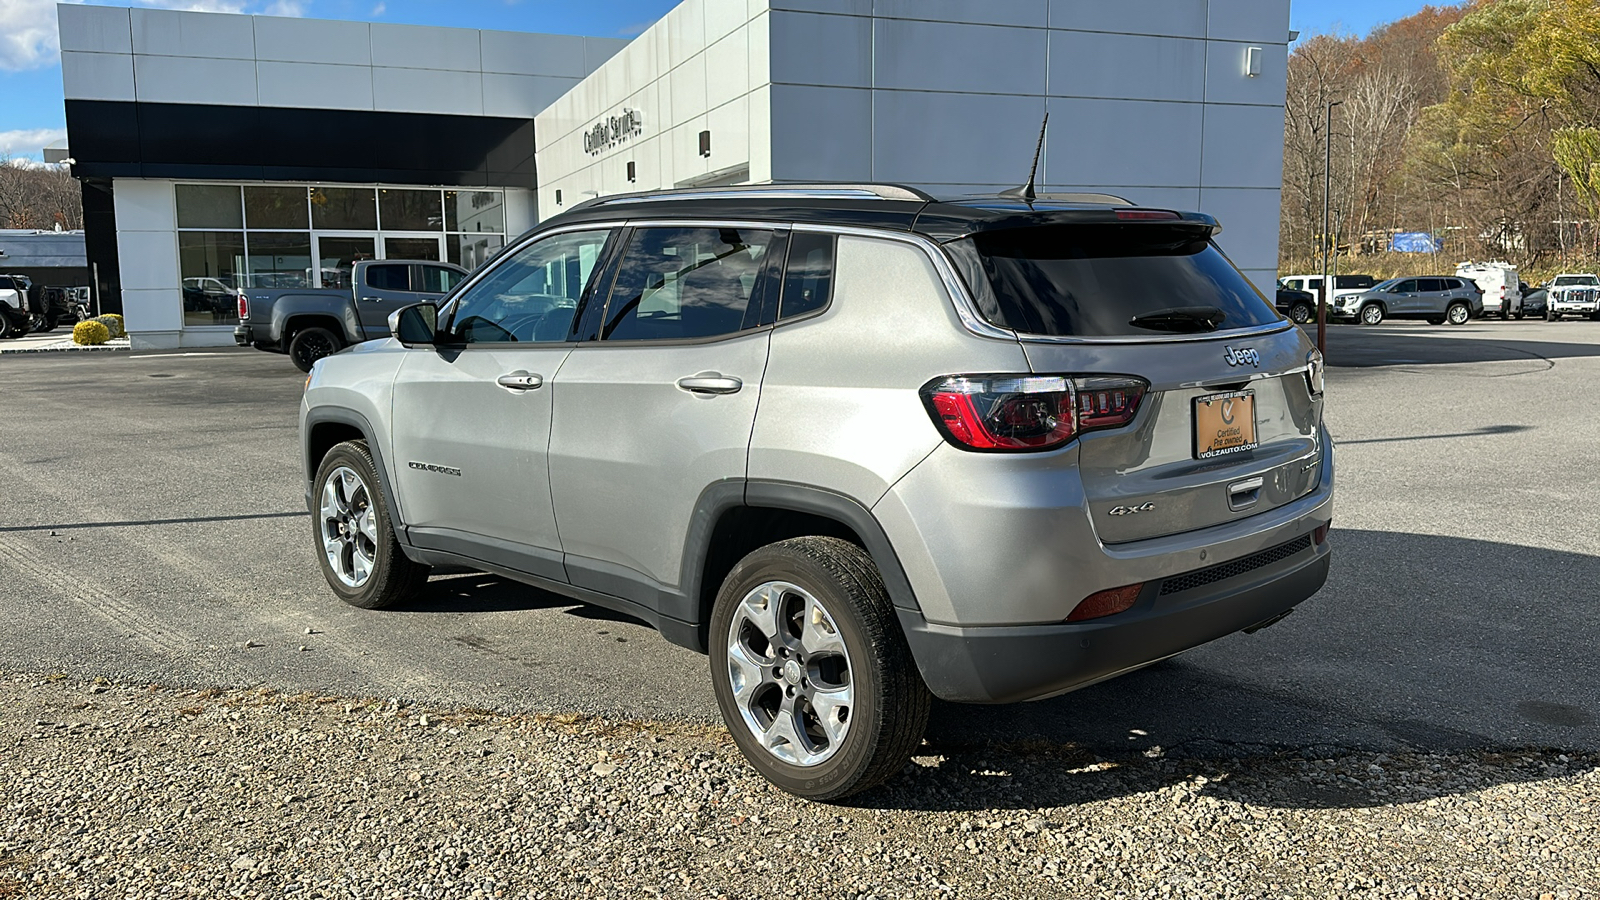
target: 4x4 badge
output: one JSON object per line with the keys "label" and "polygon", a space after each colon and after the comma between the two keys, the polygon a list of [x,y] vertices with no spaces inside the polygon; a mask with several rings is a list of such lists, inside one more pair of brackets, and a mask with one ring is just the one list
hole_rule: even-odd
{"label": "4x4 badge", "polygon": [[1116,516],[1122,516],[1131,515],[1154,510],[1156,508],[1154,502],[1147,502],[1141,505],[1132,507],[1126,506],[1119,506],[1115,507],[1109,511],[1109,515]]}
{"label": "4x4 badge", "polygon": [[1258,368],[1260,364],[1260,357],[1257,350],[1250,348],[1236,350],[1231,347],[1225,347],[1224,361],[1231,366],[1247,365]]}

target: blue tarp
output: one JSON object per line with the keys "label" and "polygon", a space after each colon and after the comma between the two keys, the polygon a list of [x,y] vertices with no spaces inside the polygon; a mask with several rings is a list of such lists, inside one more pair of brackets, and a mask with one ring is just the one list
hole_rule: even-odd
{"label": "blue tarp", "polygon": [[1417,233],[1401,233],[1394,235],[1389,248],[1391,252],[1420,253],[1429,253],[1438,252],[1440,248],[1439,239],[1428,233],[1415,232]]}

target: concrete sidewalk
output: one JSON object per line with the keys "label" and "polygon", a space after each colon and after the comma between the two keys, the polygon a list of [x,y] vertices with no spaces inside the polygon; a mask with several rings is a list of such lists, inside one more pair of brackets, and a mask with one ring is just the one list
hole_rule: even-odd
{"label": "concrete sidewalk", "polygon": [[47,333],[33,333],[17,337],[0,340],[0,354],[25,353],[98,351],[130,350],[130,342],[128,337],[115,338],[102,345],[79,345],[74,343],[72,337],[72,327],[63,325]]}

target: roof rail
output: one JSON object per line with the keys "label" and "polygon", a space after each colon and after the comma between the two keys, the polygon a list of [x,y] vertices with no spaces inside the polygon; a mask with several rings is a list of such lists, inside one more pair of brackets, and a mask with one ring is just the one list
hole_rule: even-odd
{"label": "roof rail", "polygon": [[929,202],[937,202],[934,197],[917,189],[894,184],[856,183],[768,183],[740,185],[671,189],[612,195],[590,199],[573,207],[571,211],[600,206],[668,200],[734,199],[872,199]]}
{"label": "roof rail", "polygon": [[1133,202],[1125,198],[1107,193],[1091,192],[1067,192],[1063,193],[1041,193],[1036,195],[1035,200],[1044,200],[1062,202],[1089,203],[1103,203],[1116,205],[1135,206]]}

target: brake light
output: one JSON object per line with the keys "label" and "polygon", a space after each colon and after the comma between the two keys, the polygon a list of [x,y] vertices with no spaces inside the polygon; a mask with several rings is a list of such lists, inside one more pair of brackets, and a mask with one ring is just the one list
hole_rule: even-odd
{"label": "brake light", "polygon": [[242,293],[238,295],[237,303],[239,319],[243,320],[248,318],[249,310],[247,296]]}
{"label": "brake light", "polygon": [[1075,607],[1065,621],[1070,622],[1081,621],[1109,616],[1125,611],[1133,606],[1144,585],[1141,583],[1095,593],[1086,598]]}
{"label": "brake light", "polygon": [[1065,445],[1086,430],[1123,426],[1132,420],[1149,384],[1141,379],[1123,376],[964,375],[937,379],[921,391],[934,422],[951,442],[966,449],[985,451],[1027,451],[1055,449]]}
{"label": "brake light", "polygon": [[1115,213],[1115,217],[1120,220],[1142,221],[1157,220],[1178,220],[1182,217],[1177,212],[1162,210],[1118,209]]}

